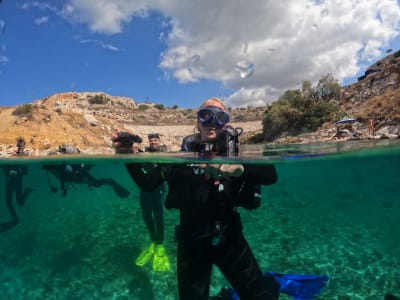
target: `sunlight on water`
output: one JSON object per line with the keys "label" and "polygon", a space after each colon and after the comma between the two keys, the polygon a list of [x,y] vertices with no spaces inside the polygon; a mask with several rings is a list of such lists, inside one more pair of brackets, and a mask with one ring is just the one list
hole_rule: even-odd
{"label": "sunlight on water", "polygon": [[[167,164],[199,162],[192,157],[171,154],[166,156],[68,157],[10,160],[0,159],[0,167],[5,170],[12,165],[22,165],[28,168],[23,180],[24,187],[33,189],[22,208],[14,201],[19,222],[16,226],[7,225],[11,218],[5,202],[0,205],[0,299],[177,299],[174,229],[179,217],[177,210],[165,210],[165,245],[171,261],[171,272],[153,272],[150,264],[140,268],[133,263],[139,252],[149,245],[149,238],[142,219],[138,198],[139,191],[125,169],[124,163],[154,161]],[[400,142],[372,146],[362,143],[299,145],[263,148],[260,153],[228,160],[259,164],[275,163],[279,178],[276,184],[263,187],[261,207],[254,211],[241,210],[245,234],[260,264],[265,271],[308,274],[327,274],[331,280],[318,299],[383,299],[384,293],[400,293],[400,238],[397,229],[400,219],[399,185]],[[44,165],[54,165],[60,163],[83,164],[97,180],[104,180],[105,185],[99,186],[75,183],[68,185],[66,194],[62,191],[59,180]],[[210,291],[214,294],[227,284],[222,275],[214,270]],[[5,195],[6,182],[4,178],[0,182],[0,194]],[[280,299],[290,299],[285,294]]]}

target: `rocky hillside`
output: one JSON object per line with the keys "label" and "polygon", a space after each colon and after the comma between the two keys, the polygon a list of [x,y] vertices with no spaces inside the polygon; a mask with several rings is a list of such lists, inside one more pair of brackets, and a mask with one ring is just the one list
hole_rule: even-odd
{"label": "rocky hillside", "polygon": [[373,64],[366,70],[365,75],[360,78],[358,82],[342,88],[340,99],[335,102],[340,105],[347,113],[351,114],[360,121],[364,121],[369,118],[373,118],[377,121],[377,128],[388,125],[400,124],[400,50],[390,55],[389,55]]}
{"label": "rocky hillside", "polygon": [[[72,144],[89,153],[112,153],[110,136],[117,130],[128,130],[145,138],[147,133],[156,131],[160,133],[164,142],[169,145],[172,150],[178,150],[183,136],[193,133],[196,114],[196,109],[168,108],[160,104],[144,103],[136,103],[135,99],[108,95],[102,92],[72,93],[58,94],[23,105],[15,107],[0,107],[0,153],[10,152],[15,146],[16,138],[21,136],[25,138],[28,148],[35,150],[40,154],[45,154],[56,150],[60,144]],[[343,113],[358,120],[357,126],[361,131],[365,131],[367,120],[373,117],[376,121],[376,129],[391,128],[398,133],[400,121],[400,50],[369,66],[358,82],[342,88],[340,98],[331,100],[342,107]],[[262,120],[265,107],[245,108],[231,110],[233,126],[243,127],[248,137],[262,131]],[[336,131],[335,123],[323,125],[317,133],[307,133],[305,137],[289,137],[281,139],[277,142],[297,142],[328,140]]]}
{"label": "rocky hillside", "polygon": [[[42,152],[54,151],[62,144],[72,144],[83,150],[87,149],[92,153],[96,153],[96,148],[101,154],[107,151],[103,148],[108,148],[112,153],[111,144],[111,137],[116,130],[128,130],[145,138],[148,133],[156,131],[160,133],[164,142],[174,150],[178,149],[183,136],[193,133],[196,116],[196,109],[167,108],[162,105],[148,103],[144,104],[137,104],[133,99],[108,95],[101,92],[95,93],[67,93],[59,94],[24,105],[16,107],[0,107],[0,142],[3,148],[11,149],[15,147],[15,139],[20,136],[24,137],[27,143],[27,147]],[[231,111],[233,125],[243,127],[248,135],[259,133],[262,127],[261,122],[264,108],[248,108],[244,109],[235,109]]]}
{"label": "rocky hillside", "polygon": [[[276,143],[306,143],[324,141],[331,141],[337,130],[343,131],[344,139],[356,139],[371,138],[377,139],[384,138],[398,138],[400,135],[400,50],[376,62],[367,68],[364,75],[359,77],[358,81],[350,85],[341,88],[340,95],[337,99],[331,99],[332,102],[340,106],[342,116],[356,119],[357,121],[350,126],[346,125],[338,126],[333,122],[324,124],[315,132],[308,132],[294,137],[290,136],[283,136],[273,141]],[[368,132],[367,124],[369,119],[374,119],[376,136],[371,136]]]}

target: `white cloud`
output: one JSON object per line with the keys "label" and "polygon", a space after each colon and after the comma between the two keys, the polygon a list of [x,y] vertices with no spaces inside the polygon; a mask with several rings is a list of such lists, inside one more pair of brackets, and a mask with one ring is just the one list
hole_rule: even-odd
{"label": "white cloud", "polygon": [[[267,90],[263,88],[257,88],[249,89],[241,88],[228,97],[228,99],[225,99],[226,105],[229,107],[235,107],[239,106],[248,105],[253,107],[264,106],[268,103]],[[276,91],[269,91],[272,93],[276,93]]]}
{"label": "white cloud", "polygon": [[7,56],[0,56],[0,64],[6,65],[7,64],[9,60]]}
{"label": "white cloud", "polygon": [[18,4],[20,8],[26,10],[35,9],[39,9],[43,11],[45,10],[49,10],[53,12],[57,12],[58,10],[57,8],[48,2],[40,1],[29,1],[22,3]]}
{"label": "white cloud", "polygon": [[268,1],[263,0],[241,1],[221,0],[217,1],[155,0],[70,0],[64,8],[64,16],[73,21],[87,23],[91,30],[108,34],[123,32],[124,25],[136,17],[144,17],[152,10],[158,11],[168,18],[170,31],[161,35],[167,44],[167,48],[161,55],[160,67],[171,76],[182,83],[199,81],[203,79],[217,81],[229,88],[237,91],[228,98],[231,105],[239,106],[273,101],[287,89],[298,88],[303,80],[317,81],[323,76],[329,73],[339,80],[354,76],[369,62],[382,56],[392,40],[399,36],[400,20],[400,3],[395,0],[342,0],[320,1],[302,0]]}
{"label": "white cloud", "polygon": [[123,24],[130,22],[135,17],[147,17],[147,0],[137,0],[133,1],[129,0],[116,0],[112,1],[106,0],[70,0],[63,8],[63,14],[65,18],[69,18],[72,21],[88,24],[91,30],[108,34],[118,33],[122,31]]}
{"label": "white cloud", "polygon": [[80,43],[83,44],[94,44],[99,46],[104,49],[115,51],[119,51],[119,48],[108,43],[106,43],[100,40],[81,40]]}
{"label": "white cloud", "polygon": [[35,24],[37,25],[41,25],[47,23],[49,21],[49,17],[47,16],[42,16],[44,17],[36,18],[34,21]]}
{"label": "white cloud", "polygon": [[0,34],[3,34],[5,32],[6,26],[6,22],[4,20],[0,19]]}

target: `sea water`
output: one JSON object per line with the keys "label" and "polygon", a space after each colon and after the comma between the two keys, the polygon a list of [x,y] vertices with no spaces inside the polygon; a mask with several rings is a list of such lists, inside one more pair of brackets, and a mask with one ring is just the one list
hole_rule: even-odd
{"label": "sea water", "polygon": [[[174,240],[174,227],[178,224],[179,212],[175,210],[165,210],[165,246],[171,262],[171,270],[167,272],[153,272],[151,262],[140,268],[134,264],[135,257],[151,243],[141,216],[138,188],[129,176],[124,166],[125,162],[187,163],[190,159],[173,153],[163,156],[138,156],[84,157],[60,156],[56,158],[0,159],[0,168],[13,164],[22,164],[28,167],[28,173],[23,179],[24,187],[35,188],[22,208],[14,202],[20,222],[14,227],[7,226],[10,217],[5,201],[5,178],[1,171],[0,192],[2,201],[0,207],[0,299],[86,299],[177,299],[176,260],[176,244]],[[258,153],[244,154],[231,162],[263,164],[275,164],[279,178],[276,184],[262,187],[262,207],[253,211],[241,210],[244,232],[263,270],[284,273],[328,275],[330,279],[319,299],[383,299],[385,292],[400,295],[400,235],[398,230],[400,222],[400,142],[372,143],[349,142],[295,146],[263,146]],[[97,178],[113,178],[131,193],[123,199],[116,194],[111,186],[91,187],[85,184],[71,184],[66,195],[62,195],[57,178],[47,173],[43,166],[62,162],[91,165],[90,173]],[[221,273],[214,268],[210,292],[215,295],[221,288],[228,285]],[[290,299],[286,294],[280,299]]]}

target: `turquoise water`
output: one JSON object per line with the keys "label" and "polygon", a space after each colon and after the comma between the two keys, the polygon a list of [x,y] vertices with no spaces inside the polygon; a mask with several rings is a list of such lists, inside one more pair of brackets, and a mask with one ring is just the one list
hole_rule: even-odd
{"label": "turquoise water", "polygon": [[[141,215],[138,198],[138,190],[122,164],[127,161],[144,161],[155,160],[159,162],[179,163],[191,160],[187,157],[144,155],[140,157],[68,157],[9,160],[0,160],[0,168],[12,164],[25,164],[29,172],[24,178],[24,186],[35,188],[22,208],[15,204],[20,223],[14,227],[6,228],[3,223],[11,219],[4,201],[0,205],[0,274],[0,299],[177,299],[176,287],[174,227],[178,222],[178,211],[165,210],[165,245],[171,261],[171,272],[153,272],[150,263],[141,268],[135,266],[134,259],[150,242]],[[400,294],[400,235],[397,229],[400,223],[400,142],[379,144],[351,143],[277,147],[264,149],[264,155],[240,156],[239,161],[258,164],[275,163],[280,180],[275,185],[263,187],[262,207],[255,211],[241,210],[245,233],[264,271],[329,275],[330,280],[319,299],[382,299],[385,293]],[[130,191],[128,198],[119,198],[110,186],[88,188],[86,184],[70,186],[66,196],[52,192],[42,165],[62,161],[71,161],[75,163],[94,164],[91,173],[98,178],[113,178]],[[213,273],[211,290],[214,294],[227,283],[216,269]],[[1,171],[0,196],[5,194],[5,180]],[[50,185],[58,186],[58,179],[49,175]],[[290,299],[284,295],[280,299]]]}

